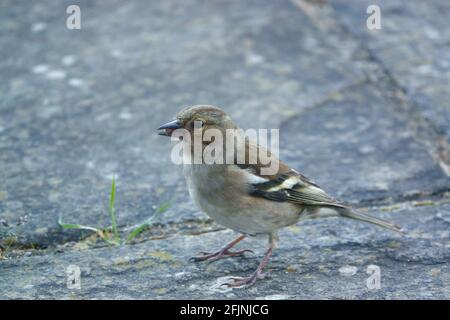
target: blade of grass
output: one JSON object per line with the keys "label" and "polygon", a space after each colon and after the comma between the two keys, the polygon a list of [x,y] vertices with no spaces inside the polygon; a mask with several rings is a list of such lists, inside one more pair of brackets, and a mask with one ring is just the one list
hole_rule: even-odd
{"label": "blade of grass", "polygon": [[58,224],[64,229],[75,229],[92,231],[96,233],[101,239],[112,245],[117,245],[118,243],[110,241],[106,236],[104,231],[101,229],[93,227],[77,224],[63,223],[62,220],[61,216],[58,220]]}
{"label": "blade of grass", "polygon": [[71,224],[59,222],[59,225],[64,229],[78,229],[87,230],[99,233],[102,232],[101,230],[94,227],[87,226],[76,224]]}
{"label": "blade of grass", "polygon": [[125,243],[127,243],[137,236],[143,231],[147,228],[148,228],[150,224],[149,222],[145,222],[132,230],[128,236],[125,241]]}
{"label": "blade of grass", "polygon": [[157,208],[154,215],[158,215],[166,211],[171,205],[171,204],[170,200],[165,202]]}
{"label": "blade of grass", "polygon": [[120,239],[117,227],[117,222],[116,218],[114,205],[115,199],[115,178],[113,175],[111,189],[109,207],[109,211],[111,219],[113,233],[115,241],[119,243]]}
{"label": "blade of grass", "polygon": [[150,222],[152,221],[154,217],[160,214],[161,214],[168,209],[171,205],[170,201],[167,201],[161,205],[156,209],[154,214],[145,222],[133,229],[128,236],[125,241],[125,243],[127,243],[137,236],[143,231],[150,226]]}

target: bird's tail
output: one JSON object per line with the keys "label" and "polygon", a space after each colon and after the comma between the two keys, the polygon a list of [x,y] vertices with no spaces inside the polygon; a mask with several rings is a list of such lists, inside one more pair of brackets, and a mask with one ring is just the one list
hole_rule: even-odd
{"label": "bird's tail", "polygon": [[352,208],[341,208],[337,210],[340,216],[360,221],[371,223],[385,228],[399,233],[403,235],[405,234],[401,227],[389,221],[388,221],[371,216],[358,210],[356,210]]}

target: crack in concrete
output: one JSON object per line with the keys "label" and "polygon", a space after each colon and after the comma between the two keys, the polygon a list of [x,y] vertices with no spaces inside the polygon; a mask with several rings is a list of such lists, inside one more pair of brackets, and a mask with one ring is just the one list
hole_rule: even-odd
{"label": "crack in concrete", "polygon": [[[369,60],[379,66],[388,81],[389,87],[383,89],[390,90],[396,97],[399,102],[397,113],[401,115],[407,121],[409,130],[414,133],[413,137],[418,142],[425,146],[431,156],[435,160],[446,175],[450,177],[450,143],[447,139],[445,134],[439,130],[434,123],[424,117],[417,112],[420,103],[415,100],[407,94],[407,89],[400,84],[395,78],[384,63],[380,60],[372,50],[362,44],[368,54]],[[375,85],[380,86],[380,82],[376,82]],[[347,32],[351,32],[349,29]]]}
{"label": "crack in concrete", "polygon": [[[225,230],[227,229],[218,225],[211,219],[200,220],[192,219],[187,221],[175,222],[164,224],[157,223],[150,225],[148,229],[142,232],[147,236],[139,238],[135,241],[125,244],[131,246],[150,241],[161,240],[173,238],[180,236],[195,236],[205,234],[213,233]],[[93,241],[93,238],[98,238],[94,233],[76,242],[72,242],[47,246],[41,248],[37,246],[31,247],[3,248],[3,256],[9,251],[13,251],[20,259],[22,252],[30,251],[35,255],[44,255],[50,252],[59,253],[74,250],[90,250],[108,247],[108,244],[104,243],[99,239]],[[392,212],[399,211],[414,207],[429,206],[436,206],[450,203],[450,192],[447,196],[437,200],[430,198],[422,198],[418,202],[418,198],[411,200],[406,200],[402,202],[396,202],[390,205],[383,205],[365,204],[365,206],[357,206],[361,209],[367,209],[369,206],[373,211],[386,212]],[[84,243],[88,246],[85,248],[74,248],[74,244]],[[210,226],[207,229],[201,228],[205,226]],[[188,224],[189,228],[185,228]]]}
{"label": "crack in concrete", "polygon": [[[293,5],[304,13],[313,23],[318,30],[325,31],[339,31],[349,37],[359,45],[361,52],[367,57],[366,61],[371,62],[381,71],[381,77],[378,75],[380,81],[371,81],[369,76],[367,80],[371,82],[384,92],[390,91],[400,104],[397,113],[405,118],[407,121],[409,129],[414,133],[414,139],[423,145],[432,157],[439,165],[445,175],[450,177],[450,142],[445,134],[432,122],[424,117],[417,111],[420,103],[412,97],[408,96],[408,90],[399,83],[386,65],[377,56],[375,52],[371,49],[356,35],[336,18],[337,14],[332,6],[325,1],[321,1],[289,0]],[[324,101],[311,106],[312,107],[326,103],[326,98]],[[344,91],[348,88],[343,88]],[[408,115],[408,117],[403,116]]]}
{"label": "crack in concrete", "polygon": [[334,101],[334,97],[338,95],[343,94],[351,90],[353,90],[370,83],[370,79],[368,77],[359,80],[344,86],[336,90],[331,91],[321,100],[306,106],[301,110],[293,113],[280,121],[279,128],[282,128],[286,123],[291,121],[295,118],[300,116],[314,109],[322,107],[331,102]]}
{"label": "crack in concrete", "polygon": [[[339,25],[342,31],[349,35],[360,44],[362,50],[367,53],[368,60],[378,67],[384,76],[387,83],[381,81],[373,82],[377,87],[391,92],[396,99],[400,102],[398,113],[407,121],[409,128],[414,134],[415,140],[424,145],[434,160],[438,163],[445,174],[450,177],[450,143],[447,139],[445,134],[432,122],[428,119],[424,117],[417,111],[420,103],[412,97],[408,95],[408,91],[406,87],[402,86],[382,60],[378,58],[375,52],[371,49],[350,30],[344,25],[336,21],[337,25]],[[388,85],[383,88],[382,84]]]}

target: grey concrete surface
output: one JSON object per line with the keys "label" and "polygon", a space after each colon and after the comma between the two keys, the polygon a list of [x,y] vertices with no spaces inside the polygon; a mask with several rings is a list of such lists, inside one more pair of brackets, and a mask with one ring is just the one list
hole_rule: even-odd
{"label": "grey concrete surface", "polygon": [[[382,9],[382,30],[368,31],[365,24],[368,1],[331,0],[322,5],[307,0],[277,1],[78,1],[82,14],[81,30],[68,30],[65,25],[67,1],[48,0],[36,2],[4,0],[0,6],[0,298],[260,298],[268,296],[290,298],[449,298],[448,205],[450,187],[449,22],[450,4],[446,1],[375,1]],[[170,162],[170,143],[154,131],[184,106],[205,103],[221,106],[244,128],[281,128],[280,154],[283,159],[337,197],[355,205],[389,211],[385,215],[415,231],[403,239],[372,227],[339,220],[306,222],[283,232],[283,241],[272,262],[273,276],[251,289],[222,292],[207,290],[217,278],[229,274],[245,274],[255,267],[264,247],[253,257],[218,262],[207,266],[188,264],[187,259],[205,246],[218,246],[233,235],[208,220],[190,201],[179,169]],[[111,176],[117,175],[116,203],[119,226],[122,232],[150,217],[161,204],[170,199],[172,205],[132,246],[106,247],[86,231],[62,230],[56,222],[61,215],[66,222],[106,227],[110,224],[107,212]],[[81,265],[83,279],[82,291],[69,291],[65,286],[65,269],[70,262]],[[381,290],[372,291],[365,288],[366,268],[370,264],[380,265],[384,279]],[[357,266],[359,272],[349,278],[338,272],[347,265]]]}
{"label": "grey concrete surface", "polygon": [[[238,247],[255,249],[255,254],[239,258],[232,258],[209,263],[189,263],[188,259],[199,251],[216,249],[235,236],[231,231],[212,232],[194,236],[190,235],[170,237],[122,247],[73,250],[56,254],[43,254],[2,262],[2,288],[0,298],[9,299],[26,298],[37,299],[53,298],[68,299],[97,298],[104,299],[142,299],[151,298],[180,299],[239,298],[262,299],[278,298],[289,299],[337,299],[423,299],[438,298],[445,299],[449,297],[450,272],[448,262],[450,255],[449,237],[450,207],[448,203],[443,205],[416,207],[407,207],[379,215],[393,220],[408,230],[408,235],[404,237],[374,227],[334,218],[311,221],[286,229],[282,232],[280,245],[269,265],[271,277],[248,289],[228,289],[218,286],[228,276],[243,276],[252,272],[257,266],[267,243],[266,239],[255,238],[243,241]],[[67,288],[67,269],[71,264],[81,268],[81,290]],[[372,265],[380,267],[380,289],[368,289],[366,284],[369,277],[367,268]]]}

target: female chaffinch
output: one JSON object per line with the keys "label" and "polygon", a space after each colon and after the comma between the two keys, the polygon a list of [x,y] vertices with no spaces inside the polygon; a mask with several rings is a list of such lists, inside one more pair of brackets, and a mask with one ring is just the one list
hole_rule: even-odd
{"label": "female chaffinch", "polygon": [[[222,163],[206,163],[202,157],[200,162],[184,161],[183,168],[190,196],[200,209],[219,224],[241,233],[239,237],[216,252],[209,253],[203,252],[200,256],[191,258],[195,261],[216,260],[226,257],[242,255],[251,250],[231,251],[230,249],[248,235],[268,235],[269,247],[263,259],[254,273],[247,277],[232,277],[230,282],[225,284],[231,287],[253,286],[257,279],[265,278],[269,273],[263,271],[278,241],[277,230],[296,223],[301,219],[338,216],[371,223],[401,233],[401,228],[391,222],[370,216],[338,201],[330,196],[311,180],[282,162],[268,151],[253,141],[245,139],[237,139],[233,154],[245,153],[245,158],[243,162],[235,156]],[[218,107],[203,105],[189,107],[179,112],[174,120],[158,128],[161,135],[173,136],[177,129],[183,129],[183,143],[190,142],[186,149],[190,152],[190,160],[195,159],[193,143],[198,129],[202,135],[209,129],[217,129],[225,138],[227,130],[238,129],[227,114]],[[260,157],[265,151],[270,155],[271,164],[263,163]],[[210,139],[206,141],[201,140],[201,152],[215,140]],[[277,171],[264,174],[265,168],[275,163]],[[250,162],[252,152],[256,157],[256,161]],[[228,144],[224,143],[222,147],[226,148]]]}

